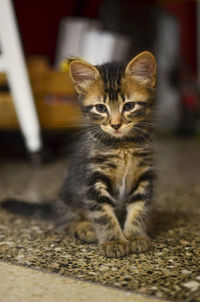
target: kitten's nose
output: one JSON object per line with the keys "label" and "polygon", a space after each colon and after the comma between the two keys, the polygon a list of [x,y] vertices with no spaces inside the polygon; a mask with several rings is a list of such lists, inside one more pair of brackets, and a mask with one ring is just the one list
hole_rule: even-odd
{"label": "kitten's nose", "polygon": [[115,129],[116,130],[118,130],[120,128],[121,124],[119,123],[117,124],[111,124],[111,127]]}

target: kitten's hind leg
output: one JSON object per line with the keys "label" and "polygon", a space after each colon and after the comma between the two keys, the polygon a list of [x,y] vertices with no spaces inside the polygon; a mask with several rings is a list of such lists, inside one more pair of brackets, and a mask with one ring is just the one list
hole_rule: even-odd
{"label": "kitten's hind leg", "polygon": [[72,222],[68,227],[68,231],[70,235],[76,238],[77,238],[83,242],[88,243],[92,243],[97,241],[96,236],[96,234],[93,226],[91,222],[87,220],[83,220],[83,221],[76,222]]}
{"label": "kitten's hind leg", "polygon": [[68,234],[71,238],[77,238],[84,242],[88,242],[89,243],[94,242],[96,241],[96,237],[94,229],[91,222],[88,219],[84,214],[84,211],[71,206],[71,205],[66,203],[61,200],[58,200],[55,204],[54,208],[54,212],[56,219],[55,224],[57,233],[58,232],[63,232],[63,231]]}
{"label": "kitten's hind leg", "polygon": [[84,210],[73,207],[69,204],[66,203],[61,200],[58,200],[55,205],[55,215],[57,218],[56,223],[55,223],[57,227],[57,231],[64,231],[68,233],[70,237],[75,238],[77,238],[84,242],[91,243],[96,241],[96,236],[94,228],[92,224],[84,213]]}

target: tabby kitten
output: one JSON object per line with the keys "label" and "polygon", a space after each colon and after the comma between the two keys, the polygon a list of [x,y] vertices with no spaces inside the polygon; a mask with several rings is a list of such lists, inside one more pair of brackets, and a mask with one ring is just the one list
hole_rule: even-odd
{"label": "tabby kitten", "polygon": [[[134,252],[138,253],[147,250],[149,246],[149,240],[145,229],[147,215],[150,209],[154,175],[152,151],[152,109],[156,76],[156,64],[154,56],[149,52],[145,51],[129,62],[127,66],[117,63],[111,63],[98,66],[93,66],[81,60],[72,60],[69,64],[70,74],[79,95],[80,105],[88,123],[85,133],[77,146],[68,176],[61,191],[60,198],[65,205],[71,207],[74,221],[69,228],[81,241],[90,242],[98,240],[102,254],[108,257],[122,257]],[[76,217],[73,216],[76,211]]]}
{"label": "tabby kitten", "polygon": [[138,253],[146,251],[149,246],[149,239],[146,233],[146,220],[151,204],[154,175],[152,141],[152,110],[156,78],[156,64],[154,56],[150,52],[146,51],[138,55],[125,66],[119,63],[110,63],[98,66],[94,66],[81,60],[70,60],[69,69],[72,80],[79,95],[79,102],[87,123],[80,140],[77,144],[72,157],[67,177],[64,182],[57,205],[56,216],[60,215],[59,222],[65,222],[68,232],[85,242],[93,242],[98,241],[102,254],[108,257],[122,257],[134,252]]}

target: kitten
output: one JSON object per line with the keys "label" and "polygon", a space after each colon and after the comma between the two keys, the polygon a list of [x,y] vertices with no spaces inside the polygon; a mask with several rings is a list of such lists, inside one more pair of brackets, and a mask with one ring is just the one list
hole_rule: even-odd
{"label": "kitten", "polygon": [[[98,66],[94,66],[81,60],[72,59],[69,63],[69,69],[72,80],[79,95],[79,102],[87,123],[80,140],[77,144],[71,159],[68,174],[61,189],[59,201],[53,207],[48,204],[43,206],[43,210],[61,218],[57,221],[65,223],[69,233],[85,242],[98,242],[102,254],[108,257],[122,257],[134,252],[138,253],[146,251],[149,247],[150,242],[146,232],[146,221],[151,204],[154,176],[152,138],[152,110],[156,78],[156,64],[154,56],[149,52],[145,51],[138,55],[125,66],[120,63],[110,63]],[[4,207],[9,207],[9,203],[4,202]]]}

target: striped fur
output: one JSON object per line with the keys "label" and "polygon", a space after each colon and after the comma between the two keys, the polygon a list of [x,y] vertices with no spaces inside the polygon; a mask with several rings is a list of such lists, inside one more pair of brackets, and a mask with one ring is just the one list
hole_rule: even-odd
{"label": "striped fur", "polygon": [[98,241],[102,254],[108,257],[122,257],[134,252],[138,253],[147,250],[149,246],[146,223],[152,200],[154,173],[152,135],[152,112],[154,96],[156,71],[156,64],[153,55],[148,52],[142,52],[126,65],[119,63],[111,63],[98,66],[93,66],[81,60],[71,60],[69,64],[70,74],[79,95],[80,106],[85,117],[86,125],[82,135],[75,147],[70,162],[69,170],[60,192],[60,196],[56,211],[54,206],[50,214],[54,212],[58,223],[64,223],[69,233],[83,241],[87,242]]}
{"label": "striped fur", "polygon": [[[152,137],[152,111],[154,95],[156,66],[152,54],[145,52],[132,60],[127,66],[120,63],[111,63],[98,66],[93,66],[83,61],[77,60],[70,62],[70,73],[79,94],[80,105],[86,118],[87,124],[82,140],[78,143],[76,154],[71,166],[71,170],[64,184],[61,196],[62,200],[69,206],[69,186],[73,183],[72,192],[73,200],[70,205],[83,210],[83,219],[80,223],[80,230],[85,226],[85,234],[89,231],[90,237],[84,241],[90,241],[92,228],[104,255],[108,257],[121,257],[133,252],[143,252],[149,247],[149,240],[146,234],[146,222],[151,204],[154,178]],[[85,219],[90,224],[82,224]]]}

